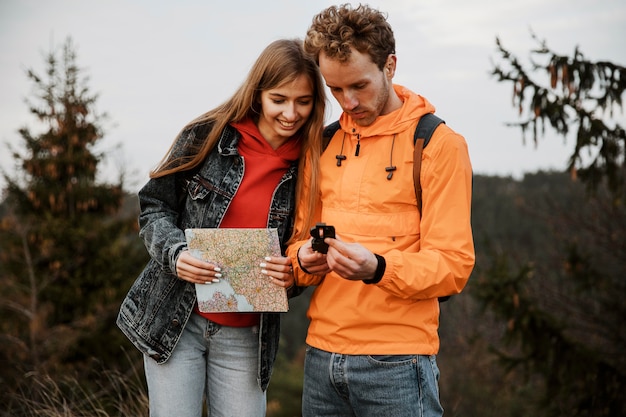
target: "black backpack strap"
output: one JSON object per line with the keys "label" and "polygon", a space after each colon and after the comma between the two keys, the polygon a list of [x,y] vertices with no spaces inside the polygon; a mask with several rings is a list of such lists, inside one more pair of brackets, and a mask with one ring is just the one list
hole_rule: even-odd
{"label": "black backpack strap", "polygon": [[445,123],[445,121],[432,113],[427,113],[420,118],[415,131],[414,136],[414,144],[418,138],[424,139],[423,147],[426,147],[430,140],[435,130],[441,123]]}
{"label": "black backpack strap", "polygon": [[333,136],[340,127],[340,124],[338,120],[335,121],[324,128],[323,133],[322,148],[322,152],[325,150]]}

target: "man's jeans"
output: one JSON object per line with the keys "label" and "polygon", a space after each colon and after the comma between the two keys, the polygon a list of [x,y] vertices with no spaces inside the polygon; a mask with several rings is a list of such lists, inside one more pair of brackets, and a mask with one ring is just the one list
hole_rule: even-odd
{"label": "man's jeans", "polygon": [[304,417],[356,416],[361,417],[438,417],[444,415],[439,399],[438,381],[439,373],[435,356],[411,355],[397,355],[379,356],[334,354],[307,346],[305,368],[302,413]]}
{"label": "man's jeans", "polygon": [[264,417],[266,412],[266,396],[257,383],[257,370],[259,346],[258,327],[239,328],[223,326],[212,322],[194,313],[191,316],[177,345],[168,361],[161,365],[144,355],[145,369],[148,389],[151,417],[201,417],[205,390],[210,417]]}

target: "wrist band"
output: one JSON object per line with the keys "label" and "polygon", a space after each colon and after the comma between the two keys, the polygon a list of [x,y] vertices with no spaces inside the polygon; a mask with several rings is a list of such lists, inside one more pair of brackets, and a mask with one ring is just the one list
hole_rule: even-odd
{"label": "wrist band", "polygon": [[298,264],[301,270],[307,274],[311,275],[311,274],[307,269],[303,267],[300,261],[299,254],[299,249],[298,251],[297,258]]}
{"label": "wrist band", "polygon": [[361,280],[366,284],[375,284],[379,282],[382,278],[384,274],[386,267],[386,262],[384,257],[377,254],[374,254],[378,262],[376,270],[373,278],[369,279],[367,279]]}

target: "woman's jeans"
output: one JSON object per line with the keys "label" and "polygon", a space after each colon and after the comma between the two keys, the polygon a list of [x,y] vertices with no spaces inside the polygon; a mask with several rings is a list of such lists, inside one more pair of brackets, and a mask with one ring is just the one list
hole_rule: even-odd
{"label": "woman's jeans", "polygon": [[439,400],[438,380],[439,374],[435,356],[407,355],[372,356],[364,355],[345,355],[326,352],[309,346],[306,351],[302,413],[304,417],[356,416],[361,417],[438,417],[443,415],[443,410]]}
{"label": "woman's jeans", "polygon": [[260,388],[257,381],[257,374],[259,343],[258,326],[240,328],[224,326],[214,323],[196,314],[192,314],[177,345],[168,361],[160,365],[149,357],[144,356],[145,369],[147,382],[151,417],[201,417],[205,395],[209,417],[261,417],[266,415],[266,394]]}

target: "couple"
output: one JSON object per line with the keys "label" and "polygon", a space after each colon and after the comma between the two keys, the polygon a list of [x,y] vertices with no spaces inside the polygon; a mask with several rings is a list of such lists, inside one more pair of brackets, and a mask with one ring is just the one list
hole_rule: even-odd
{"label": "couple", "polygon": [[[316,286],[310,303],[302,413],[306,416],[440,416],[444,412],[439,402],[437,365],[439,297],[461,292],[475,263],[470,221],[471,167],[464,138],[442,124],[422,156],[423,217],[418,213],[413,185],[413,133],[420,116],[436,111],[426,99],[392,82],[397,64],[393,31],[382,13],[367,6],[331,6],[315,16],[304,40],[279,40],[270,44],[257,59],[244,83],[228,101],[188,123],[140,192],[140,234],[152,258],[122,303],[117,323],[143,354],[152,416],[201,416],[205,405],[210,416],[265,416],[266,392],[277,350],[280,327],[280,313],[205,313],[198,311],[193,284],[219,282],[219,269],[188,254],[183,229],[193,227],[250,228],[277,228],[284,256],[260,259],[266,278],[296,296],[307,286]],[[325,103],[324,82],[342,108],[341,125],[324,151],[322,141]],[[336,226],[337,239],[327,238],[328,253],[313,252],[308,229],[318,221]]]}

